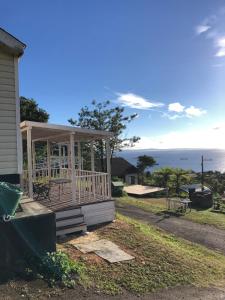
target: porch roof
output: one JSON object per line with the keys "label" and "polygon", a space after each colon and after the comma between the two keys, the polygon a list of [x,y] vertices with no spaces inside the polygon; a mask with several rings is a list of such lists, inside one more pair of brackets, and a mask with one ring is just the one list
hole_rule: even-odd
{"label": "porch roof", "polygon": [[21,131],[23,139],[26,139],[26,130],[31,127],[31,139],[34,141],[40,141],[49,140],[53,142],[65,142],[69,141],[69,137],[71,133],[74,134],[74,140],[91,140],[109,138],[113,136],[112,132],[97,130],[86,129],[82,128],[62,125],[53,124],[37,122],[29,121],[25,121],[20,124]]}

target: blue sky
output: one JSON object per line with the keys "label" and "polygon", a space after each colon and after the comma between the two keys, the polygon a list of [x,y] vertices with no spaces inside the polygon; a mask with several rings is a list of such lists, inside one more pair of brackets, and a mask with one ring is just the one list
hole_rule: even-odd
{"label": "blue sky", "polygon": [[139,116],[128,128],[124,135],[140,135],[142,139],[137,148],[159,148],[192,147],[225,148],[225,0],[112,0],[74,1],[70,0],[26,1],[6,1],[0,0],[1,6],[0,16],[1,26],[27,44],[27,48],[20,64],[20,95],[33,98],[51,114],[50,122],[66,124],[68,118],[75,117],[82,106],[87,105],[94,99],[101,101],[106,100],[125,106],[127,114],[137,112]]}

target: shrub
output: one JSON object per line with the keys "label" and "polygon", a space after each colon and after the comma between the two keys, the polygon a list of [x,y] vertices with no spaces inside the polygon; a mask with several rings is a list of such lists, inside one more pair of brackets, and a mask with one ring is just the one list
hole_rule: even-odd
{"label": "shrub", "polygon": [[82,263],[71,260],[68,255],[60,251],[48,253],[40,258],[33,266],[34,267],[32,270],[28,270],[29,273],[48,282],[50,286],[60,285],[68,287],[74,287],[75,283],[83,273],[85,269],[84,265]]}

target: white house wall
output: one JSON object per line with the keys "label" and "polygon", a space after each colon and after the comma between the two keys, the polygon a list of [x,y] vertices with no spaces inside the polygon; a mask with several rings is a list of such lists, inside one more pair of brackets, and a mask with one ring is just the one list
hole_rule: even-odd
{"label": "white house wall", "polygon": [[131,177],[134,177],[135,179],[135,183],[133,184],[138,184],[138,178],[137,174],[127,174],[125,177],[125,182],[130,185],[131,183]]}
{"label": "white house wall", "polygon": [[15,59],[13,55],[7,54],[0,49],[0,175],[14,174],[18,174],[18,113],[17,92],[17,77],[16,79],[17,66],[14,65],[17,64],[17,59]]}

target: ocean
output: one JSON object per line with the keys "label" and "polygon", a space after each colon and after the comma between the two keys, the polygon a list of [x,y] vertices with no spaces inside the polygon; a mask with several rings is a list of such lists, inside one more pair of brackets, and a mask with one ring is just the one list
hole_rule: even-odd
{"label": "ocean", "polygon": [[192,170],[196,172],[201,172],[201,156],[204,156],[204,171],[211,171],[209,170],[216,171],[225,172],[225,150],[217,149],[179,149],[157,150],[148,149],[146,150],[135,150],[131,149],[129,150],[123,150],[116,155],[124,158],[134,165],[136,165],[137,161],[137,157],[141,155],[148,155],[154,157],[158,165],[150,169],[153,170],[163,167],[169,166],[170,167],[177,167]]}

